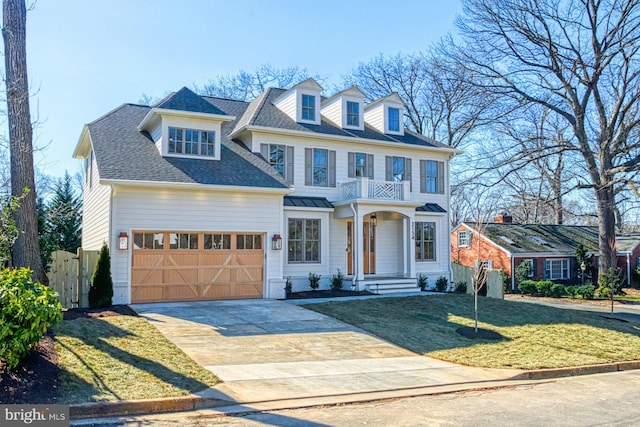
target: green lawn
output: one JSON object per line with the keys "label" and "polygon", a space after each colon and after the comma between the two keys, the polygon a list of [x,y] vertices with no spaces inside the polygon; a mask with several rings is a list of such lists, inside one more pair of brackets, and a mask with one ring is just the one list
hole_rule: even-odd
{"label": "green lawn", "polygon": [[99,318],[84,318],[64,321],[53,328],[57,347],[59,354],[61,403],[78,403],[92,401],[109,401],[181,396],[200,391],[216,384],[220,381],[211,373],[202,368],[171,343],[153,326],[141,317],[125,316],[115,316]]}
{"label": "green lawn", "polygon": [[517,368],[528,369],[562,367],[632,360],[640,360],[640,322],[609,319],[604,314],[560,309],[531,304],[480,297],[479,303],[479,327],[497,332],[505,337],[499,341],[474,340],[462,337],[455,330],[461,326],[474,326],[473,297],[468,295],[448,294],[440,295],[344,301],[307,305],[305,307],[328,315],[361,328],[391,342],[415,352],[439,359],[466,365],[497,368]]}

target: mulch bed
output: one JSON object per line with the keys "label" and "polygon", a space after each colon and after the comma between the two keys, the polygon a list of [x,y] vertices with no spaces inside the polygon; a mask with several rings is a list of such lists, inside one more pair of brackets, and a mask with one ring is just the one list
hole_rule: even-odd
{"label": "mulch bed", "polygon": [[288,293],[285,299],[300,299],[321,298],[344,297],[358,296],[369,295],[374,295],[376,294],[366,291],[337,290],[327,289],[329,290],[314,290]]}
{"label": "mulch bed", "polygon": [[[21,364],[12,371],[6,371],[0,363],[0,403],[5,404],[50,403],[55,403],[59,400],[58,385],[58,354],[55,347],[55,341],[51,335],[47,334],[42,338],[34,352],[23,360]],[[104,309],[71,309],[63,312],[64,320],[71,320],[81,318],[95,318],[124,315],[138,316],[129,306],[117,305]]]}

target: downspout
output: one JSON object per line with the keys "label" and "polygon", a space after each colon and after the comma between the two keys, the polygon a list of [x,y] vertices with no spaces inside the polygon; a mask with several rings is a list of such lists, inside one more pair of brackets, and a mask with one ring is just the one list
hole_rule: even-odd
{"label": "downspout", "polygon": [[512,291],[515,291],[515,262],[513,254],[511,254],[511,277]]}
{"label": "downspout", "polygon": [[631,276],[630,257],[631,253],[627,253],[627,284],[629,288],[631,285],[630,280]]}
{"label": "downspout", "polygon": [[[453,282],[453,274],[454,276],[452,265],[451,256],[449,256],[449,272],[450,276],[449,280],[450,286],[451,289],[455,290],[455,285]],[[447,215],[448,229],[448,243],[449,253],[451,250],[451,239],[452,227],[449,215]],[[459,247],[457,252],[458,258],[458,262],[459,260]],[[413,230],[409,230],[410,236],[412,231]],[[449,209],[450,211],[450,205],[449,207],[448,205]],[[449,199],[450,201],[450,196]],[[411,223],[410,226],[411,228]]]}
{"label": "downspout", "polygon": [[356,289],[356,285],[358,272],[358,258],[357,253],[358,255],[357,247],[359,239],[356,232],[357,212],[355,208],[353,203],[351,203],[350,206],[354,216],[352,233],[353,231],[352,242],[352,252],[351,257],[352,255],[353,268],[352,289]]}
{"label": "downspout", "polygon": [[110,187],[109,210],[109,229],[108,240],[107,244],[109,248],[111,252],[113,248],[112,245],[112,236],[114,231],[113,228],[113,201],[115,189],[115,185],[111,183]]}

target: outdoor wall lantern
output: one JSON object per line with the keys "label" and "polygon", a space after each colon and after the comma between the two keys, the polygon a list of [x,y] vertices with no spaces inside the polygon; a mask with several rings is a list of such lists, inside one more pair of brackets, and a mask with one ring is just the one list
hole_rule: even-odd
{"label": "outdoor wall lantern", "polygon": [[282,250],[282,236],[281,238],[280,234],[274,234],[272,238],[272,249],[275,250]]}
{"label": "outdoor wall lantern", "polygon": [[377,217],[375,213],[372,213],[370,216],[370,223],[372,227],[376,227],[377,225]]}
{"label": "outdoor wall lantern", "polygon": [[127,233],[123,231],[124,232],[120,232],[118,239],[118,249],[121,250],[127,250],[128,248],[128,237]]}

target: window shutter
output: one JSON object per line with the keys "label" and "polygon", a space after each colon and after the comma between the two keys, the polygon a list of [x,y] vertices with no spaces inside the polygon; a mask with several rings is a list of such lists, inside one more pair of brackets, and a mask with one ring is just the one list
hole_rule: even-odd
{"label": "window shutter", "polygon": [[269,161],[269,154],[268,152],[269,148],[268,144],[260,144],[260,150],[261,154],[268,163]]}
{"label": "window shutter", "polygon": [[426,161],[424,160],[420,160],[420,192],[425,194],[426,190]]}
{"label": "window shutter", "polygon": [[548,266],[548,262],[545,258],[545,260],[543,260],[544,264],[543,279],[547,279],[548,277],[548,270],[547,272]]}
{"label": "window shutter", "polygon": [[286,164],[285,173],[285,178],[288,183],[293,184],[294,182],[294,146],[286,146],[286,151],[285,160]]}
{"label": "window shutter", "polygon": [[367,177],[371,179],[374,179],[374,155],[370,154],[366,154],[366,159]]}
{"label": "window shutter", "polygon": [[437,190],[439,194],[444,194],[444,179],[445,181],[444,172],[444,162],[437,162]]}
{"label": "window shutter", "polygon": [[533,272],[532,273],[532,278],[535,278],[537,275],[537,259],[533,258],[535,259],[532,259],[532,268]]}
{"label": "window shutter", "polygon": [[393,181],[392,159],[392,157],[390,156],[386,156],[385,159],[385,180],[388,181]]}
{"label": "window shutter", "polygon": [[412,191],[412,169],[411,164],[412,166],[411,159],[406,157],[405,162],[405,180],[408,180],[410,183],[410,191]]}
{"label": "window shutter", "polygon": [[308,148],[305,148],[305,185],[307,186],[311,186],[312,184],[312,163],[313,153],[312,149]]}
{"label": "window shutter", "polygon": [[330,150],[328,152],[328,175],[329,175],[328,179],[328,183],[329,187],[336,187],[336,151]]}
{"label": "window shutter", "polygon": [[355,153],[349,152],[348,155],[348,177],[351,178],[355,177]]}

